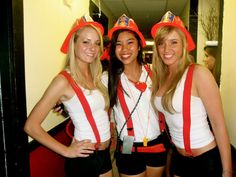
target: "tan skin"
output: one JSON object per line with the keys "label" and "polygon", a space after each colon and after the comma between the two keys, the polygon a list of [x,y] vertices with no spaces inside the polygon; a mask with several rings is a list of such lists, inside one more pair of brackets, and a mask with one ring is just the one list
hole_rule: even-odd
{"label": "tan skin", "polygon": [[[45,146],[57,153],[65,157],[73,158],[76,157],[86,157],[90,154],[94,153],[95,148],[93,143],[89,139],[80,141],[73,139],[72,143],[68,146],[61,143],[55,139],[44,130],[41,124],[46,118],[51,109],[55,106],[57,102],[65,101],[71,99],[75,95],[74,91],[67,80],[62,75],[58,75],[52,81],[42,97],[32,110],[28,118],[24,127],[25,132],[33,138]],[[89,69],[89,65],[97,56],[99,52],[100,48],[100,40],[96,30],[90,27],[82,28],[80,35],[75,44],[75,50],[76,60],[79,67],[82,73],[87,80],[91,88],[95,88],[91,80],[91,74]],[[100,175],[100,177],[112,177],[112,170],[104,174]]]}
{"label": "tan skin", "polygon": [[[120,33],[117,39],[116,50],[116,55],[119,60],[124,64],[124,72],[128,78],[128,79],[133,81],[135,82],[139,81],[139,80],[141,73],[141,67],[137,61],[138,50],[140,50],[137,39],[135,38],[134,34],[127,31],[123,31],[125,32]],[[136,175],[132,175],[132,177],[161,177],[164,171],[164,167],[154,167],[146,166],[146,171],[140,174]],[[130,177],[130,175],[120,174],[121,177]]]}
{"label": "tan skin", "polygon": [[[230,151],[230,144],[228,135],[224,119],[224,115],[219,90],[214,78],[208,69],[201,66],[197,65],[194,70],[193,77],[193,81],[191,93],[192,96],[198,97],[202,100],[207,112],[213,129],[214,135],[216,140],[205,146],[201,148],[196,149],[192,149],[194,156],[197,156],[213,148],[217,145],[219,149],[222,163],[223,167],[223,170],[232,171],[232,163]],[[163,62],[167,65],[169,69],[169,74],[168,78],[165,82],[160,88],[157,93],[157,96],[162,96],[166,91],[168,85],[170,85],[172,80],[174,71],[177,69],[179,61],[183,60],[182,56],[182,52],[183,44],[178,33],[176,31],[172,31],[171,33],[167,35],[162,44],[157,46],[157,50],[161,57]],[[177,148],[178,152],[185,156],[185,149]],[[231,173],[225,172],[227,173],[223,173],[223,177],[232,177]]]}

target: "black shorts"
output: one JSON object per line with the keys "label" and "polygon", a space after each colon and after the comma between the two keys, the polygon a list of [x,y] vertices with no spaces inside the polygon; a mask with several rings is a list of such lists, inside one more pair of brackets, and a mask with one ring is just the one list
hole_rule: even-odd
{"label": "black shorts", "polygon": [[[136,175],[141,173],[145,171],[147,166],[152,167],[160,167],[165,166],[167,158],[167,152],[165,151],[163,152],[148,153],[138,152],[132,152],[132,154],[123,154],[120,152],[116,152],[116,165],[118,169],[119,173],[125,174],[128,175]],[[152,145],[158,144],[160,143],[158,139],[157,140],[153,140],[154,143]]]}
{"label": "black shorts", "polygon": [[111,170],[112,168],[111,160],[110,155],[109,149],[105,149],[107,150],[96,151],[88,157],[68,158],[66,159],[65,164],[65,172],[67,177],[84,177],[88,176],[95,177],[99,177],[99,175],[103,174]]}
{"label": "black shorts", "polygon": [[221,160],[219,152],[218,147],[216,147],[196,157],[185,157],[178,153],[176,149],[173,149],[171,164],[171,169],[173,173],[174,174],[178,176],[185,177],[222,177],[222,167]]}

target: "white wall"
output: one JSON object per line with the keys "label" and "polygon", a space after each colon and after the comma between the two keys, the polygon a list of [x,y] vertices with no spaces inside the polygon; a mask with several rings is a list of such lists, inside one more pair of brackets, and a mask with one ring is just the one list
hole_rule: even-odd
{"label": "white wall", "polygon": [[236,93],[236,68],[235,70],[236,64],[235,49],[236,33],[235,35],[236,29],[236,23],[235,19],[236,13],[235,9],[236,5],[236,1],[234,0],[225,0],[224,3],[223,24],[223,28],[222,51],[222,66],[221,73],[222,71],[221,82],[221,90],[224,110],[225,112],[225,116],[232,144],[236,147]]}
{"label": "white wall", "polygon": [[[26,87],[27,113],[29,114],[33,107],[40,98],[51,81],[56,74],[62,69],[65,59],[65,55],[60,52],[60,48],[65,38],[76,18],[78,18],[89,11],[89,0],[36,0],[38,1],[30,0],[24,0],[24,31],[25,65]],[[54,113],[50,113],[47,119],[43,122],[43,126],[47,131],[64,120],[61,116],[58,116]],[[66,6],[66,2],[71,4]]]}

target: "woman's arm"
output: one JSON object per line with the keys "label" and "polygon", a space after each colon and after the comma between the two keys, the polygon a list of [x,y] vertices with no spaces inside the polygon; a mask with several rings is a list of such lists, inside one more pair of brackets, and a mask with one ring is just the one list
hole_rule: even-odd
{"label": "woman's arm", "polygon": [[201,66],[197,66],[194,72],[193,81],[193,94],[195,94],[200,97],[203,102],[204,105],[211,123],[213,131],[220,153],[222,163],[223,167],[223,172],[226,171],[223,176],[232,176],[232,174],[226,172],[231,171],[232,171],[232,167],[231,150],[230,143],[224,118],[223,108],[221,100],[220,92],[217,84],[213,76],[210,72],[210,71],[205,68]]}
{"label": "woman's arm", "polygon": [[39,101],[35,106],[29,115],[24,127],[25,132],[40,143],[57,153],[63,156],[68,157],[79,157],[77,156],[83,157],[88,156],[88,153],[92,153],[94,149],[91,145],[89,140],[80,142],[75,141],[68,147],[58,141],[51,136],[43,129],[41,125],[42,123],[46,118],[51,109],[54,107],[58,100],[64,100],[69,98],[74,93],[70,91],[71,88],[67,85],[69,85],[67,81],[64,77],[60,76],[57,76],[51,83],[40,100]]}

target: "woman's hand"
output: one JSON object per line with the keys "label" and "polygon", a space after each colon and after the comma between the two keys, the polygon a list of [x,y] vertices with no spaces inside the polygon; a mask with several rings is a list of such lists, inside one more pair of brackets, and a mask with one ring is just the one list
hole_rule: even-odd
{"label": "woman's hand", "polygon": [[61,115],[66,118],[70,117],[69,116],[67,111],[64,106],[61,102],[57,102],[57,103],[53,108],[53,112]]}
{"label": "woman's hand", "polygon": [[94,153],[95,147],[94,148],[94,143],[91,143],[91,140],[88,140],[78,141],[74,139],[73,139],[71,144],[68,148],[68,150],[66,156],[67,157],[71,158],[80,157],[88,157],[90,154]]}

